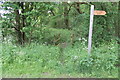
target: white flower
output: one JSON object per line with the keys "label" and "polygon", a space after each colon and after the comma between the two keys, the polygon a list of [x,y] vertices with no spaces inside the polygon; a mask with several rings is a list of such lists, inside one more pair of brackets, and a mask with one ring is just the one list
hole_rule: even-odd
{"label": "white flower", "polygon": [[19,8],[19,13],[21,13],[21,10]]}
{"label": "white flower", "polygon": [[51,11],[48,11],[48,13],[51,13]]}
{"label": "white flower", "polygon": [[81,38],[85,41],[87,39],[83,38]]}
{"label": "white flower", "polygon": [[85,41],[86,42],[87,42],[86,38]]}
{"label": "white flower", "polygon": [[74,59],[77,59],[78,57],[79,56],[74,56]]}
{"label": "white flower", "polygon": [[79,39],[79,41],[83,39],[79,38],[78,41]]}

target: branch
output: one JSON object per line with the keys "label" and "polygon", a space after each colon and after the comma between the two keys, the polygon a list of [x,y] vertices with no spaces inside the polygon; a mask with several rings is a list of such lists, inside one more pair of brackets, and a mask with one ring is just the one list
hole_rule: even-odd
{"label": "branch", "polygon": [[21,31],[16,28],[17,27],[12,27],[17,31]]}
{"label": "branch", "polygon": [[89,4],[86,2],[77,2],[75,3],[82,4]]}
{"label": "branch", "polygon": [[76,6],[75,7],[79,14],[82,14],[84,12],[81,12],[80,8],[80,4],[83,4],[79,2],[76,2]]}
{"label": "branch", "polygon": [[53,15],[54,17],[55,15],[55,14],[51,8],[50,10]]}
{"label": "branch", "polygon": [[73,4],[75,3],[71,4],[68,10],[68,14],[69,12],[70,11],[72,6],[76,4]]}

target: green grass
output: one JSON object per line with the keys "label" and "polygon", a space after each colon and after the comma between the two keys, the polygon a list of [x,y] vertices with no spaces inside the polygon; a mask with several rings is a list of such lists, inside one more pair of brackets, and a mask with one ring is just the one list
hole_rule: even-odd
{"label": "green grass", "polygon": [[47,45],[49,46],[32,43],[23,47],[12,45],[14,44],[7,44],[3,43],[2,56],[2,76],[5,77],[29,77],[27,78],[35,77],[52,78],[52,77],[56,78],[63,77],[86,77],[105,78],[103,77],[110,78],[114,78],[118,77],[118,71],[116,67],[114,65],[117,61],[117,47],[116,43],[113,42],[109,44],[108,45],[104,44],[99,47],[93,47],[93,49],[90,57],[88,57],[87,52],[87,46],[82,43],[76,43],[74,47],[69,46],[64,49],[63,56],[61,57],[63,60],[64,64],[62,64],[59,57],[60,57],[59,48],[56,46]]}

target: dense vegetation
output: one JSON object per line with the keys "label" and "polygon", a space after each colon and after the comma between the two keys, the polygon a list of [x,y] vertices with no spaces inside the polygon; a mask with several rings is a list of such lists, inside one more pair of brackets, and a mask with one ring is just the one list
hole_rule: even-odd
{"label": "dense vegetation", "polygon": [[2,55],[3,59],[2,58],[3,66],[3,77],[107,77],[116,78],[118,75],[118,71],[116,67],[114,65],[117,60],[117,45],[114,43],[107,45],[104,44],[97,48],[94,47],[94,51],[92,52],[92,56],[89,58],[88,58],[86,46],[82,44],[79,43],[79,46],[77,43],[71,50],[71,47],[66,47],[63,53],[65,55],[60,56],[59,52],[59,48],[54,46],[49,46],[34,44],[33,42],[33,44],[25,46],[26,47],[18,47],[11,44],[4,44],[3,48],[3,52],[4,54]]}
{"label": "dense vegetation", "polygon": [[[8,11],[9,13],[1,14],[0,19],[1,17],[0,25],[2,32],[2,44],[1,42],[2,50],[2,76],[5,77],[98,77],[105,77],[118,78],[118,70],[115,65],[118,61],[117,55],[118,57],[118,44],[116,40],[116,36],[118,35],[118,28],[116,28],[117,24],[118,12],[118,2],[113,2],[105,3],[101,2],[97,3],[93,2],[53,2],[40,2],[42,3],[34,2],[3,2],[1,8]],[[87,50],[89,27],[90,5],[95,5],[95,10],[105,10],[108,14],[101,16],[94,16],[93,39],[92,51],[90,56],[88,56]]]}

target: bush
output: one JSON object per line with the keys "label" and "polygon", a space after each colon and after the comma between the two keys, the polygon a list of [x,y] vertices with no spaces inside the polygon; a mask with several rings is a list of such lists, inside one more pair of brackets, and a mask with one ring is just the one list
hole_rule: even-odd
{"label": "bush", "polygon": [[[43,42],[41,43],[53,44],[55,39],[56,41],[59,37],[61,39],[57,42],[59,43],[62,42],[66,42],[70,41],[70,38],[71,34],[74,34],[74,31],[69,30],[65,29],[61,29],[49,28],[43,28],[41,31],[41,32],[37,30],[31,35],[35,36],[32,38],[37,40],[33,40],[36,41],[38,43]],[[41,37],[40,38],[40,36],[41,36]],[[36,38],[35,39],[35,37],[36,37]]]}

